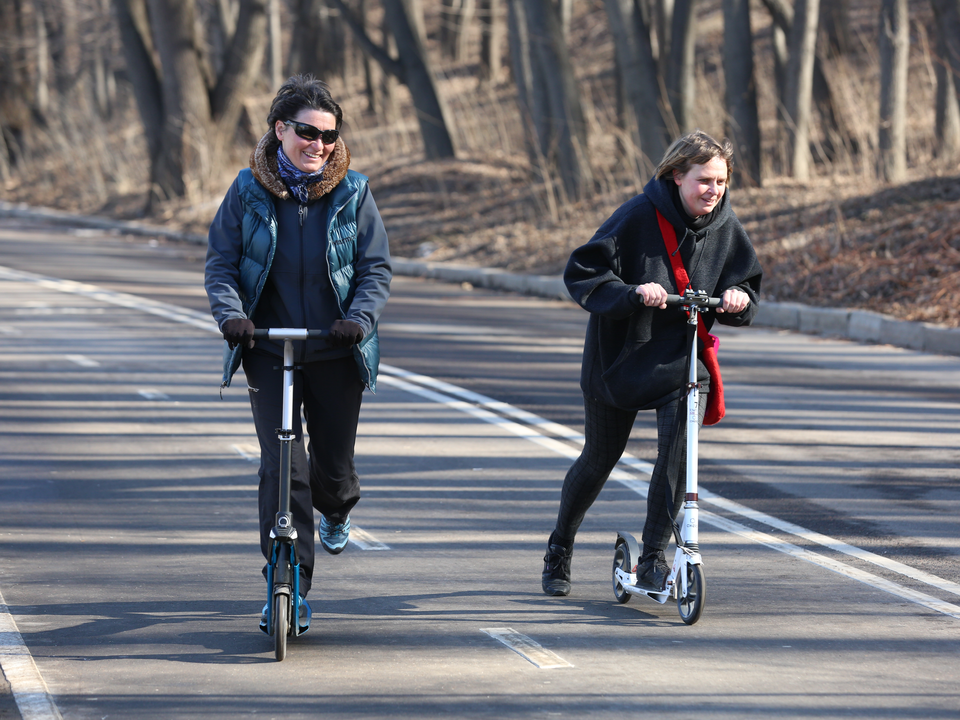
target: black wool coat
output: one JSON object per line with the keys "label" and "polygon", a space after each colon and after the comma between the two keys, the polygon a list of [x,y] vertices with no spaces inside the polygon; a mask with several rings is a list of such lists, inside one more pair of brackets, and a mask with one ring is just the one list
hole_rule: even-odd
{"label": "black wool coat", "polygon": [[[739,314],[704,312],[701,317],[708,331],[716,320],[728,326],[750,325],[757,312],[762,271],[749,238],[730,206],[729,191],[725,193],[708,226],[696,232],[690,229],[672,200],[669,178],[649,181],[643,193],[626,202],[600,227],[590,241],[573,252],[564,271],[564,282],[573,299],[590,313],[585,340],[580,385],[585,394],[610,406],[626,410],[639,410],[659,407],[680,395],[686,380],[686,313],[679,307],[669,306],[664,310],[644,306],[636,291],[638,285],[656,281],[670,293],[681,294],[685,288],[678,288],[656,215],[658,209],[675,229],[683,262],[693,288],[717,297],[733,286],[749,294],[751,303]],[[698,377],[701,382],[710,380],[705,366],[698,360]]]}

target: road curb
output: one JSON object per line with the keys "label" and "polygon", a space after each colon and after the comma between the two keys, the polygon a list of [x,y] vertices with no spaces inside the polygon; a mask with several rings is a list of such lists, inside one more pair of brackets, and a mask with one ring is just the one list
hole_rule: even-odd
{"label": "road curb", "polygon": [[[764,301],[753,325],[840,338],[871,344],[886,344],[936,354],[960,356],[960,329],[928,323],[905,321],[869,311],[814,307],[797,303],[783,303]],[[553,299],[571,301],[560,276],[532,275],[493,269],[394,257],[393,262],[394,274],[432,279]],[[207,243],[206,236],[170,230],[137,222],[85,216],[0,201],[0,217],[18,217],[47,220],[63,224],[101,229],[147,237],[160,237],[203,245]]]}

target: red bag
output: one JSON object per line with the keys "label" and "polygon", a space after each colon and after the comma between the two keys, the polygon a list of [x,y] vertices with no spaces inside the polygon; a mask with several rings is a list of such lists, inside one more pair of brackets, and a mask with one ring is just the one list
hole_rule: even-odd
{"label": "red bag", "polygon": [[[719,347],[719,338],[706,331],[702,317],[698,317],[697,334],[704,346],[701,358],[710,376],[710,388],[703,425],[712,425],[718,423],[725,415],[724,393],[717,352]],[[674,273],[679,293],[682,294],[689,285],[689,279],[680,256],[677,250],[678,246],[675,229],[657,209],[657,218]]]}

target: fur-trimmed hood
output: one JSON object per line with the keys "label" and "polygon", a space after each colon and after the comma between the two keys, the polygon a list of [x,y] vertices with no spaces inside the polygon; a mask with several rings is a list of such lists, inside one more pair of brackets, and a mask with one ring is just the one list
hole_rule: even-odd
{"label": "fur-trimmed hood", "polygon": [[[272,194],[281,199],[291,199],[292,195],[279,174],[277,156],[277,150],[281,143],[272,129],[263,135],[250,157],[250,167],[256,179]],[[309,187],[309,198],[312,202],[329,193],[346,177],[350,163],[350,153],[342,138],[338,138],[334,148],[325,165],[322,179]]]}

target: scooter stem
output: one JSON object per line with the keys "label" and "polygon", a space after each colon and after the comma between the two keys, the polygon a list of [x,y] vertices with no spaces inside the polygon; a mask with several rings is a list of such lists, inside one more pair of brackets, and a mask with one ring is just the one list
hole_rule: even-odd
{"label": "scooter stem", "polygon": [[698,454],[699,408],[700,396],[697,375],[697,327],[700,309],[695,305],[690,305],[688,323],[693,327],[687,388],[687,410],[686,429],[687,433],[686,452],[686,471],[687,479],[684,506],[684,517],[681,535],[684,545],[696,551],[698,547]]}
{"label": "scooter stem", "polygon": [[294,373],[293,356],[293,345],[291,339],[285,339],[283,354],[282,425],[277,431],[280,442],[280,462],[281,466],[280,479],[278,517],[278,524],[283,524],[282,517],[290,515],[290,488],[292,464],[293,418]]}

